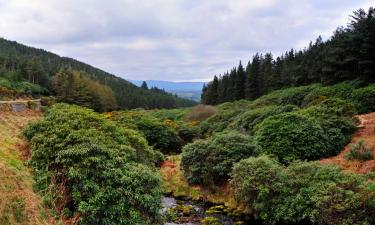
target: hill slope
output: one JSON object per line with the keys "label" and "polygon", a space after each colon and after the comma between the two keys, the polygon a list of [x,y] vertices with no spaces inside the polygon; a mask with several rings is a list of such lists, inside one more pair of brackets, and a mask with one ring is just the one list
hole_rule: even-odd
{"label": "hill slope", "polygon": [[[150,87],[156,87],[160,89],[163,89],[167,91],[173,93],[182,98],[188,99],[199,102],[201,98],[202,88],[205,83],[206,82],[173,82],[169,81],[153,80],[146,80],[147,85]],[[138,86],[141,86],[143,81],[137,80],[131,80],[131,82]]]}
{"label": "hill slope", "polygon": [[16,225],[25,224],[39,225],[56,224],[53,220],[48,218],[46,212],[41,206],[41,200],[39,196],[33,192],[32,185],[32,177],[28,169],[24,166],[20,150],[25,143],[20,136],[21,128],[29,122],[40,117],[40,113],[27,111],[22,113],[17,114],[6,112],[0,112],[0,198],[0,224],[5,225],[11,224]]}
{"label": "hill slope", "polygon": [[189,106],[194,105],[195,103],[186,99],[182,99],[158,89],[146,90],[139,88],[135,85],[123,79],[87,64],[68,57],[61,57],[56,54],[40,49],[26,46],[16,42],[0,38],[0,74],[11,71],[20,71],[21,75],[24,65],[28,63],[31,59],[36,60],[41,64],[42,68],[47,74],[50,79],[53,76],[62,68],[69,68],[87,73],[91,79],[92,79],[111,88],[115,95],[119,109],[140,107],[147,108],[169,108]]}

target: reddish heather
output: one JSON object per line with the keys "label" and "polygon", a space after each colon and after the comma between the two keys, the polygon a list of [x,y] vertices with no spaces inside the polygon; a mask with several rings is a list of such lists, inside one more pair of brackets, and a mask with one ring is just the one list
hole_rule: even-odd
{"label": "reddish heather", "polygon": [[360,120],[360,124],[351,141],[344,149],[339,155],[329,158],[321,160],[322,163],[331,164],[335,164],[339,166],[343,169],[349,171],[357,173],[366,173],[375,171],[375,160],[365,161],[365,162],[346,160],[345,155],[349,150],[351,145],[356,143],[361,140],[363,140],[366,146],[372,149],[374,156],[375,154],[375,133],[374,129],[375,123],[375,112],[372,113],[355,116]]}

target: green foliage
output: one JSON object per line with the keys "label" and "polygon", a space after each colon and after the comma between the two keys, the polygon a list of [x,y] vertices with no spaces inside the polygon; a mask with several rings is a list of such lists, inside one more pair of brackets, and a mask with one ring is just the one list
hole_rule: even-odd
{"label": "green foliage", "polygon": [[371,160],[375,157],[373,157],[372,149],[368,148],[365,144],[363,140],[360,141],[351,146],[349,152],[344,156],[349,160],[355,160],[364,161]]}
{"label": "green foliage", "polygon": [[183,142],[175,129],[169,126],[165,123],[154,117],[148,115],[143,111],[125,111],[123,112],[117,112],[113,113],[112,119],[116,121],[120,125],[126,127],[130,127],[134,129],[139,130],[144,136],[147,140],[150,145],[155,146],[153,147],[165,153],[180,152],[181,148]]}
{"label": "green foliage", "polygon": [[356,121],[353,117],[356,112],[356,110],[353,103],[339,99],[334,98],[330,98],[321,102],[318,104],[305,109],[299,112],[317,122],[322,128],[328,140],[326,154],[321,155],[321,157],[335,155],[340,152],[343,148],[350,140],[351,136],[354,132],[356,128]]}
{"label": "green foliage", "polygon": [[15,99],[28,96],[35,97],[39,97],[40,95],[48,93],[46,89],[36,84],[33,84],[26,81],[13,81],[3,78],[0,77],[0,98],[5,99],[3,100],[11,99]]}
{"label": "green foliage", "polygon": [[70,211],[74,214],[80,214],[79,224],[158,224],[162,193],[160,180],[153,171],[151,166],[157,159],[157,154],[147,145],[147,141],[136,131],[124,128],[120,128],[114,123],[95,113],[90,110],[76,106],[71,106],[64,104],[55,104],[46,114],[43,120],[29,125],[24,131],[25,137],[31,141],[31,147],[32,155],[29,163],[34,171],[36,182],[36,188],[47,196],[47,203],[60,205],[63,211]]}
{"label": "green foliage", "polygon": [[294,162],[287,167],[282,166],[277,161],[266,156],[262,156],[255,158],[252,157],[241,161],[233,166],[233,170],[231,174],[232,178],[231,183],[234,189],[237,201],[253,209],[257,216],[265,220],[267,224],[275,224],[296,223],[308,221],[314,224],[324,224],[333,225],[340,224],[344,225],[365,224],[371,224],[375,222],[373,217],[374,207],[374,189],[369,187],[374,187],[374,182],[365,178],[364,176],[344,173],[336,167],[327,165],[323,165],[318,162]]}
{"label": "green foliage", "polygon": [[271,105],[273,106],[266,106],[261,108],[251,109],[250,110],[245,112],[236,117],[236,118],[230,126],[240,131],[247,132],[251,134],[255,133],[254,132],[254,128],[265,119],[271,116],[273,116],[286,112],[290,112],[294,111],[298,109],[299,108],[293,105],[277,106]]}
{"label": "green foliage", "polygon": [[374,84],[366,87],[354,90],[352,94],[352,98],[353,100],[357,105],[359,113],[366,113],[375,111],[375,84]]}
{"label": "green foliage", "polygon": [[312,105],[317,104],[324,100],[328,98],[338,98],[348,100],[352,99],[352,94],[354,90],[360,87],[361,83],[361,82],[356,80],[354,81],[346,81],[330,86],[323,86],[319,85],[314,89],[303,99],[302,106],[305,107]]}
{"label": "green foliage", "polygon": [[200,130],[201,134],[211,134],[215,132],[221,132],[226,129],[229,125],[235,118],[237,116],[243,113],[249,105],[249,101],[242,101],[244,100],[230,103],[225,103],[221,105],[218,107],[218,111],[212,116],[205,120],[200,123]]}
{"label": "green foliage", "polygon": [[182,153],[181,166],[185,176],[190,184],[203,184],[212,185],[228,178],[233,164],[243,159],[256,154],[257,148],[252,144],[252,140],[250,137],[234,132],[228,133],[218,133],[208,140],[198,140],[185,146]]}
{"label": "green foliage", "polygon": [[221,223],[219,219],[215,217],[205,217],[205,218],[201,220],[202,225],[220,225]]}
{"label": "green foliage", "polygon": [[53,77],[52,85],[55,92],[58,101],[74,104],[91,108],[97,111],[108,111],[113,110],[117,108],[116,100],[112,91],[109,87],[100,84],[88,78],[88,75],[81,74],[80,72],[67,69],[68,70],[62,70]]}
{"label": "green foliage", "polygon": [[281,162],[289,162],[296,159],[306,159],[310,160],[317,159],[326,154],[329,149],[327,149],[328,144],[323,129],[312,120],[307,117],[294,113],[287,113],[267,118],[260,124],[255,136],[255,141],[261,147],[261,152],[274,155],[278,157]]}

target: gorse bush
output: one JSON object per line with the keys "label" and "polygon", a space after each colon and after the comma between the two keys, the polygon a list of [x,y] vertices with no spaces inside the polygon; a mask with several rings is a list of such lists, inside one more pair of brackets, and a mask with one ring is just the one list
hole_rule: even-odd
{"label": "gorse bush", "polygon": [[375,183],[364,176],[344,173],[335,166],[323,165],[318,162],[303,162],[297,161],[292,163],[287,167],[280,164],[274,159],[264,156],[256,158],[252,157],[241,161],[234,165],[231,175],[232,176],[231,183],[234,190],[237,201],[251,208],[257,216],[265,220],[266,224],[276,224],[297,223],[309,221],[313,224],[342,225],[373,224],[375,221],[373,215],[375,208]]}
{"label": "gorse bush", "polygon": [[79,215],[79,225],[99,224],[157,224],[159,220],[159,211],[161,207],[161,197],[162,193],[160,179],[155,174],[151,166],[160,158],[147,144],[146,140],[136,131],[124,128],[120,128],[114,123],[88,109],[64,104],[56,104],[45,115],[44,119],[28,126],[24,131],[25,137],[31,141],[31,155],[30,164],[34,171],[36,182],[36,188],[45,195],[51,205],[55,205],[57,209],[63,211],[68,215]]}
{"label": "gorse bush", "polygon": [[372,149],[368,148],[365,144],[363,140],[360,141],[351,146],[350,147],[349,152],[344,156],[349,160],[355,160],[364,161],[371,160],[375,157],[373,157]]}
{"label": "gorse bush", "polygon": [[251,138],[236,132],[230,132],[228,133],[218,133],[208,140],[198,140],[185,146],[182,153],[181,166],[185,176],[186,176],[189,183],[194,184],[204,184],[209,185],[216,184],[228,178],[233,164],[243,159],[256,154],[257,150],[256,146],[253,145]]}

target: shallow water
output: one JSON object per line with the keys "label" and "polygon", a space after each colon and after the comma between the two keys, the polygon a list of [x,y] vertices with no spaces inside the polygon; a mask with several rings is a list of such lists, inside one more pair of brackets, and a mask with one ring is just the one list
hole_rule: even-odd
{"label": "shallow water", "polygon": [[163,214],[167,213],[168,209],[185,208],[189,208],[192,210],[188,214],[178,211],[177,218],[173,221],[169,221],[164,224],[167,225],[201,225],[200,221],[206,217],[214,217],[219,220],[221,225],[233,225],[237,221],[243,221],[243,224],[259,224],[257,223],[249,223],[249,220],[244,219],[244,217],[237,216],[237,217],[233,216],[229,216],[226,212],[213,213],[215,214],[209,213],[209,214],[205,211],[214,205],[208,203],[177,199],[173,197],[168,196],[163,198],[162,202],[163,204],[163,208],[161,212]]}

